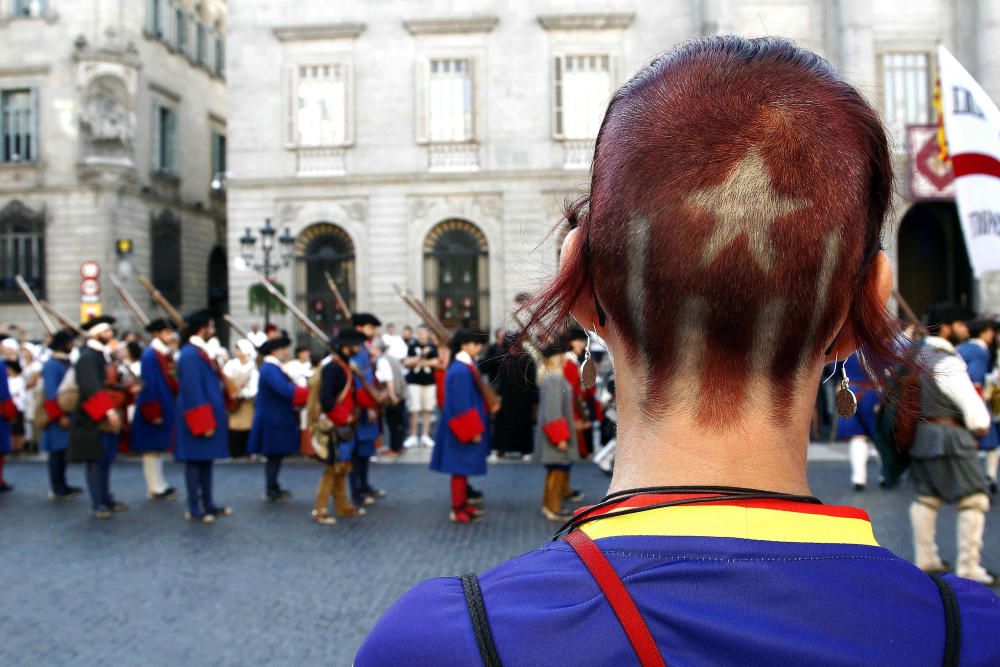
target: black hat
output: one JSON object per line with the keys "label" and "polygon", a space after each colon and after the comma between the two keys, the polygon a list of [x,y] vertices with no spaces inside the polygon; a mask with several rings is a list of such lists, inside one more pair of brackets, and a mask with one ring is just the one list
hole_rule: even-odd
{"label": "black hat", "polygon": [[185,321],[189,329],[193,332],[195,332],[204,327],[214,318],[213,313],[207,309],[201,309],[188,314],[185,318]]}
{"label": "black hat", "polygon": [[968,323],[969,333],[972,338],[977,338],[985,331],[990,329],[997,330],[997,322],[991,318],[980,318]]}
{"label": "black hat", "polygon": [[583,340],[587,340],[589,337],[586,331],[582,328],[578,326],[572,326],[565,332],[565,339],[568,341]]}
{"label": "black hat", "polygon": [[969,321],[975,316],[967,307],[956,304],[948,303],[940,303],[928,306],[925,313],[926,326],[931,329],[936,329],[942,325],[951,324],[957,321]]}
{"label": "black hat", "polygon": [[275,351],[285,348],[290,347],[292,343],[291,339],[286,336],[280,336],[280,337],[265,341],[257,349],[258,353],[263,356],[271,354]]}
{"label": "black hat", "polygon": [[158,318],[153,320],[145,327],[145,331],[149,333],[156,333],[168,329],[175,329],[173,322],[165,318]]}
{"label": "black hat", "polygon": [[564,354],[567,350],[566,346],[565,346],[559,342],[553,342],[543,347],[541,351],[542,356],[546,358]]}
{"label": "black hat", "polygon": [[331,338],[330,344],[336,351],[345,346],[356,345],[361,345],[365,343],[367,339],[362,333],[352,328],[341,328],[337,335]]}
{"label": "black hat", "polygon": [[63,329],[54,334],[49,344],[49,348],[54,351],[63,351],[75,341],[76,333],[71,330]]}
{"label": "black hat", "polygon": [[368,325],[381,326],[381,322],[377,317],[370,313],[355,313],[352,318],[352,323],[355,327]]}
{"label": "black hat", "polygon": [[458,329],[452,340],[452,346],[456,349],[461,346],[468,343],[477,343],[486,344],[489,338],[489,334],[483,330],[468,328]]}
{"label": "black hat", "polygon": [[116,321],[115,317],[108,315],[103,315],[105,316],[94,317],[81,324],[81,328],[87,331],[89,331],[95,327],[102,324],[113,325]]}

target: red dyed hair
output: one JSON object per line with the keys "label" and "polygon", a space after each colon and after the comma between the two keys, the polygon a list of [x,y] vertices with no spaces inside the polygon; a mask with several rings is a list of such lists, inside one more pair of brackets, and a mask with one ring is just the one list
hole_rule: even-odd
{"label": "red dyed hair", "polygon": [[750,376],[766,378],[774,393],[774,417],[781,419],[778,407],[798,385],[804,370],[832,344],[845,315],[853,325],[862,357],[877,382],[886,367],[901,360],[898,325],[877,298],[876,285],[866,284],[878,250],[892,191],[893,174],[886,136],[878,115],[854,88],[840,79],[827,61],[785,39],[714,36],[688,42],[662,55],[641,70],[613,95],[597,138],[589,196],[567,206],[566,219],[584,238],[565,259],[560,274],[527,305],[533,325],[551,329],[565,321],[581,290],[590,283],[629,359],[645,368],[648,415],[677,403],[669,381],[689,372],[697,375],[699,422],[723,429],[744,400]]}

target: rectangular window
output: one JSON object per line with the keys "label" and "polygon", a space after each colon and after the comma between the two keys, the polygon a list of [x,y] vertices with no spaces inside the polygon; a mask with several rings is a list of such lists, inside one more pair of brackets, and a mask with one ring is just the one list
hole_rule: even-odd
{"label": "rectangular window", "polygon": [[22,17],[40,17],[44,15],[46,6],[45,0],[14,0],[12,7],[12,15]]}
{"label": "rectangular window", "polygon": [[214,42],[214,72],[220,76],[224,77],[225,73],[225,42],[223,37],[216,34]]}
{"label": "rectangular window", "polygon": [[45,298],[45,267],[44,218],[40,215],[21,209],[0,218],[0,303],[23,302],[23,295],[15,285],[14,277],[20,273],[39,298]]}
{"label": "rectangular window", "polygon": [[0,163],[10,163],[35,161],[38,156],[37,138],[38,134],[37,92],[33,89],[0,90],[0,141]]}
{"label": "rectangular window", "polygon": [[556,138],[575,139],[596,139],[612,89],[610,56],[606,54],[566,55],[555,57],[553,76],[553,131]]}
{"label": "rectangular window", "polygon": [[212,169],[213,179],[218,175],[226,172],[226,135],[213,131],[211,143],[212,149]]}
{"label": "rectangular window", "polygon": [[473,118],[474,109],[473,90],[472,63],[467,59],[449,59],[432,59],[429,64],[429,73],[427,99],[427,121],[428,139],[432,142],[467,142],[472,140],[474,135]]}
{"label": "rectangular window", "polygon": [[319,65],[301,65],[297,67],[295,120],[297,132],[294,143],[300,146],[338,146],[348,143],[347,108],[347,65],[340,63]]}
{"label": "rectangular window", "polygon": [[201,65],[207,65],[207,39],[206,26],[199,21],[196,26],[196,61]]}
{"label": "rectangular window", "polygon": [[149,0],[148,5],[148,26],[150,33],[162,39],[165,35],[165,0]]}
{"label": "rectangular window", "polygon": [[161,174],[177,176],[177,119],[176,112],[168,107],[156,106],[154,121],[154,170]]}
{"label": "rectangular window", "polygon": [[900,132],[907,124],[927,124],[931,122],[931,90],[930,54],[926,52],[888,52],[881,55],[881,61],[883,92],[883,110],[885,122]]}
{"label": "rectangular window", "polygon": [[176,6],[174,12],[175,42],[176,48],[182,53],[187,53],[188,49],[188,30],[187,17],[181,6]]}

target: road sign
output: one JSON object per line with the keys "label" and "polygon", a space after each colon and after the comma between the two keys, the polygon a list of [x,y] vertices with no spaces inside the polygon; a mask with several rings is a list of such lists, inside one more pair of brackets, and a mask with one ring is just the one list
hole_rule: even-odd
{"label": "road sign", "polygon": [[81,294],[85,296],[95,296],[100,294],[101,290],[100,284],[98,280],[93,278],[84,278],[81,282],[80,286]]}
{"label": "road sign", "polygon": [[84,323],[93,318],[100,317],[102,314],[102,305],[99,301],[94,303],[82,303],[80,307],[80,321]]}
{"label": "road sign", "polygon": [[100,267],[96,261],[88,260],[81,263],[80,272],[81,276],[86,279],[96,279],[100,274]]}

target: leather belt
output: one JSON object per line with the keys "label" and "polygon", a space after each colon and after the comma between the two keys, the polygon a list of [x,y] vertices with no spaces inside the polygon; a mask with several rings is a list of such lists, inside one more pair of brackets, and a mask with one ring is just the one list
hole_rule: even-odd
{"label": "leather belt", "polygon": [[940,425],[960,427],[964,427],[964,424],[956,418],[952,417],[940,417],[938,418],[927,419],[928,423]]}

